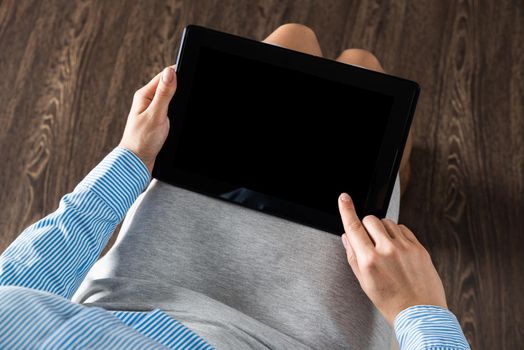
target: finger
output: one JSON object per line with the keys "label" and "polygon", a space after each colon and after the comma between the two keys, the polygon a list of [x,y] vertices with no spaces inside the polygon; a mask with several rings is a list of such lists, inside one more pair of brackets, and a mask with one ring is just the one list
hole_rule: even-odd
{"label": "finger", "polygon": [[353,249],[347,237],[347,233],[344,233],[341,237],[345,249],[348,262],[352,270],[359,281],[360,281],[360,272],[357,259]]}
{"label": "finger", "polygon": [[412,242],[412,243],[416,243],[420,244],[418,240],[412,231],[406,227],[407,226],[400,224],[402,225],[398,225],[399,228],[402,233],[406,239]]}
{"label": "finger", "polygon": [[365,253],[374,248],[373,242],[372,241],[357,215],[351,198],[344,192],[339,198],[339,209],[343,225],[349,241],[357,256],[362,253]]}
{"label": "finger", "polygon": [[147,109],[151,111],[153,115],[159,115],[163,116],[167,115],[168,107],[171,100],[176,90],[177,85],[176,82],[176,75],[175,70],[171,67],[166,67],[162,72],[161,76],[159,80],[158,85],[154,94],[153,100]]}
{"label": "finger", "polygon": [[391,239],[386,229],[382,223],[382,221],[373,215],[367,215],[362,221],[363,225],[367,231],[377,247],[385,244],[390,243]]}
{"label": "finger", "polygon": [[[150,81],[150,82],[143,87],[144,91],[143,92],[145,97],[149,99],[151,101],[153,98],[159,82],[163,71],[159,73]],[[176,72],[176,65],[172,65],[167,68],[173,68]]]}
{"label": "finger", "polygon": [[389,219],[386,218],[382,220],[383,224],[391,238],[394,239],[398,238],[403,239],[405,238],[397,224],[393,221]]}
{"label": "finger", "polygon": [[147,84],[135,92],[131,109],[131,113],[137,114],[142,113],[150,104],[153,98],[155,91],[157,88],[160,79],[161,73],[158,73],[154,78],[150,80]]}

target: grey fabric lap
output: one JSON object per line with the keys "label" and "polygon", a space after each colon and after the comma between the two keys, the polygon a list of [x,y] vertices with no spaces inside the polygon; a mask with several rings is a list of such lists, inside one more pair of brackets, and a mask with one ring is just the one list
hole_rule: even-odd
{"label": "grey fabric lap", "polygon": [[[148,310],[160,308],[193,330],[220,349],[254,348],[293,349],[309,348],[326,349],[350,348],[357,349],[386,349],[391,345],[392,330],[363,292],[348,265],[340,237],[315,229],[172,186],[153,180],[148,188],[135,203],[126,217],[115,246],[92,269],[74,297],[75,301],[112,310]],[[398,176],[387,216],[396,221],[398,216],[400,192]]]}

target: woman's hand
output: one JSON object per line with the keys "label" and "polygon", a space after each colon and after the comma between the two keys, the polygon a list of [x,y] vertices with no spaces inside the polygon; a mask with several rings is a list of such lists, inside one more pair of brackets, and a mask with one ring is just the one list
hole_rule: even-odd
{"label": "woman's hand", "polygon": [[360,222],[351,199],[345,192],[339,198],[339,208],[346,233],[341,236],[346,250],[348,262],[360,283],[364,291],[390,324],[401,311],[411,306],[418,305],[433,305],[447,308],[445,294],[441,280],[426,249],[420,244],[413,233],[405,225],[399,225],[388,219],[379,220],[376,216],[367,216]]}
{"label": "woman's hand", "polygon": [[169,130],[169,121],[167,114],[169,103],[175,92],[177,86],[174,66],[166,68],[143,87],[135,92],[131,109],[127,121],[123,136],[119,146],[128,149],[137,155],[144,163],[151,174],[156,157],[167,137]]}

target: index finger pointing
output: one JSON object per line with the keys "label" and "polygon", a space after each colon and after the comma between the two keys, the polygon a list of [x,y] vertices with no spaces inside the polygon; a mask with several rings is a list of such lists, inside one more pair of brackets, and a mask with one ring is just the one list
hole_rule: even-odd
{"label": "index finger pointing", "polygon": [[356,256],[363,252],[373,248],[374,245],[366,230],[362,224],[356,213],[355,208],[351,199],[345,192],[339,198],[339,210],[341,215],[343,226],[350,243],[354,249]]}

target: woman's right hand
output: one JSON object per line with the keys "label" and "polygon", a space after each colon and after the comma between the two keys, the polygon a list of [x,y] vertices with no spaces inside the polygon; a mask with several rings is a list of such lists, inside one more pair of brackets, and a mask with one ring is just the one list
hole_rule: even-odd
{"label": "woman's right hand", "polygon": [[381,220],[374,216],[366,216],[361,222],[356,213],[351,198],[345,193],[339,197],[339,209],[346,233],[341,236],[346,250],[348,262],[360,283],[363,290],[391,325],[398,314],[406,308],[417,305],[433,305],[447,308],[446,298],[442,282],[431,260],[429,253],[418,241],[413,233],[405,225],[399,225],[388,219]]}
{"label": "woman's right hand", "polygon": [[166,68],[143,87],[136,91],[127,121],[122,139],[119,146],[128,149],[141,159],[151,174],[153,169],[156,157],[163,145],[169,133],[169,119],[167,115],[169,104],[176,91],[177,85],[175,67],[171,66]]}

